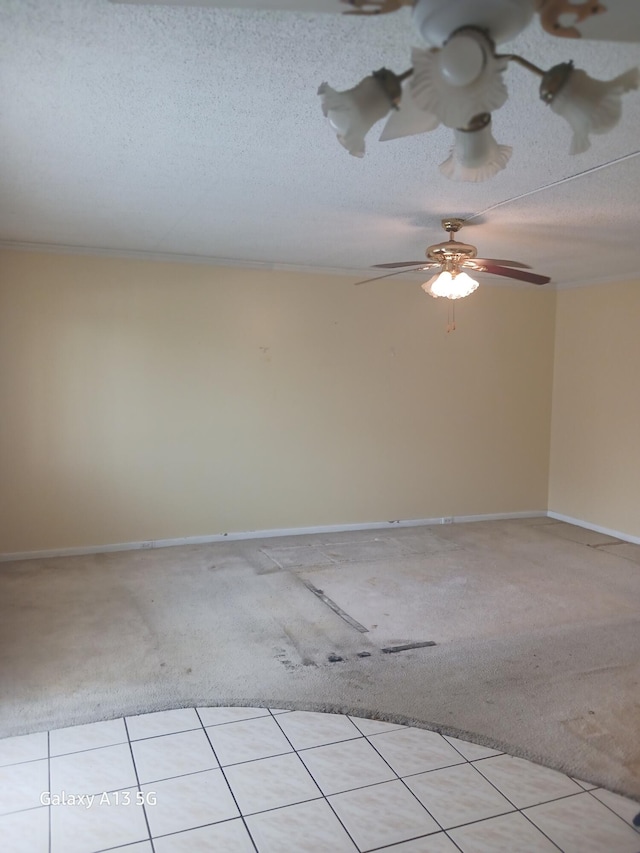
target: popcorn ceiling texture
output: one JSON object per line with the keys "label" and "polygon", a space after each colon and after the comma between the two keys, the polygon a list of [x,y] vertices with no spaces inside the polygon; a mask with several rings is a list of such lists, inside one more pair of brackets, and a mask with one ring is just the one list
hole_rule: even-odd
{"label": "popcorn ceiling texture", "polygon": [[[569,157],[570,128],[537,99],[538,79],[514,65],[505,76],[511,99],[493,116],[494,136],[515,150],[507,169],[486,184],[455,184],[439,174],[437,167],[449,154],[451,132],[442,128],[430,134],[379,144],[380,123],[369,135],[365,160],[352,159],[338,144],[322,116],[316,91],[323,79],[341,91],[382,65],[401,73],[410,65],[410,47],[420,43],[408,10],[372,19],[327,14],[113,3],[102,0],[6,0],[0,8],[0,66],[3,133],[0,138],[0,241],[111,251],[182,255],[257,263],[359,271],[376,262],[421,258],[427,245],[441,239],[440,217],[471,214],[639,150],[640,94],[624,96],[622,122],[610,135],[593,137],[591,150],[576,158]],[[636,206],[640,185],[640,159],[631,158],[603,170],[488,211],[463,233],[485,255],[526,261],[561,284],[634,276],[640,264]],[[610,79],[638,62],[638,44],[555,39],[543,33],[536,21],[503,51],[519,52],[544,68],[571,58],[594,77]]]}

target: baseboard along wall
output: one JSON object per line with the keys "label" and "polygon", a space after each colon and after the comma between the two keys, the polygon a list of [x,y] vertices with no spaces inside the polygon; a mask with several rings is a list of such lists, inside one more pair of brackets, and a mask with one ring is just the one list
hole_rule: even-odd
{"label": "baseboard along wall", "polygon": [[167,539],[54,549],[8,553],[0,553],[0,562],[70,556],[77,556],[121,551],[140,550],[238,540],[296,536],[303,535],[370,530],[380,530],[401,527],[431,526],[456,523],[502,520],[548,516],[547,511],[525,511],[521,512],[441,517],[425,519],[412,519],[350,524],[326,525],[311,527],[275,529],[234,532]]}

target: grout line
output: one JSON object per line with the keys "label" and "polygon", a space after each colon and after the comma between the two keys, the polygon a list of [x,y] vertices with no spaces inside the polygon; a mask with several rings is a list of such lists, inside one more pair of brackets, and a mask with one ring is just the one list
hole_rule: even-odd
{"label": "grout line", "polygon": [[592,798],[609,810],[613,814],[615,815],[627,825],[632,827],[636,832],[638,831],[635,826],[620,815],[608,805],[602,801],[594,795],[594,791],[603,790],[608,790],[606,789],[596,788],[591,790],[585,790],[584,793],[591,794]]}
{"label": "grout line", "polygon": [[[392,849],[397,844],[428,837],[441,832],[447,836],[457,849],[461,849],[448,834],[452,830],[481,823],[507,815],[520,813],[529,823],[558,849],[559,845],[538,826],[527,813],[536,807],[570,799],[586,793],[591,795],[591,800],[596,800],[626,825],[634,828],[632,824],[594,795],[599,789],[585,790],[582,785],[567,774],[561,774],[575,783],[581,790],[522,807],[518,807],[500,788],[480,771],[477,765],[498,757],[494,755],[472,760],[467,758],[459,749],[448,741],[443,734],[436,732],[444,742],[460,755],[462,760],[457,763],[405,775],[401,777],[376,747],[373,739],[383,734],[388,734],[411,727],[398,725],[385,732],[378,732],[367,735],[361,731],[348,714],[333,715],[349,720],[357,735],[352,737],[296,749],[277,718],[284,715],[274,713],[271,709],[265,708],[268,713],[239,720],[231,720],[208,727],[212,728],[237,722],[246,722],[269,717],[275,721],[278,728],[293,751],[233,763],[224,766],[229,767],[252,763],[285,755],[295,754],[318,789],[320,795],[295,803],[289,803],[284,805],[249,813],[250,815],[266,813],[322,799],[328,804],[336,818],[355,845],[355,841],[335,810],[329,798],[335,795],[379,786],[392,781],[400,781],[413,797],[432,819],[439,829],[401,842],[396,841],[383,847],[369,848],[373,851]],[[466,764],[471,765],[476,771],[480,779],[488,783],[512,806],[512,810],[459,824],[445,829],[408,785],[405,780]],[[386,780],[362,785],[325,795],[310,769],[306,765],[301,754],[308,751],[355,741],[364,739],[389,768],[395,779]],[[221,764],[197,708],[193,708],[211,747],[214,757],[218,764],[218,768],[210,768],[192,773],[183,773],[170,779],[182,778],[208,772],[212,769],[220,769],[255,850],[259,853],[257,845],[253,838],[225,772],[225,768]],[[141,791],[140,778],[138,773],[126,718],[122,717],[137,783],[138,791]],[[51,732],[47,731],[47,769],[49,790],[51,788],[51,753],[50,736]],[[123,743],[110,744],[106,747],[94,747],[54,757],[61,757],[84,753],[113,746],[125,745]],[[155,849],[145,805],[143,801],[142,806],[152,851]],[[136,742],[155,739],[189,731],[196,731],[200,729],[190,729],[178,732],[171,732],[140,739]],[[49,853],[52,848],[52,817],[51,804],[48,808],[49,826]],[[126,850],[126,847],[140,842],[131,842],[117,847],[101,848],[102,853],[108,850]],[[26,762],[16,762],[5,766],[10,767],[42,760],[43,759],[32,759]],[[211,826],[237,819],[233,817],[224,820],[200,825]],[[189,827],[178,832],[168,833],[168,835],[177,835],[200,827]],[[144,784],[149,785],[166,780],[158,779]],[[7,814],[28,811],[33,809],[20,809]],[[113,791],[120,791],[119,787]]]}
{"label": "grout line", "polygon": [[[276,723],[291,746],[303,766],[318,789],[321,797],[327,804],[343,829],[358,851],[362,850],[361,849],[335,810],[313,775],[300,756],[298,752],[284,730],[276,718],[278,715],[271,714]],[[349,720],[356,730],[359,731],[355,725]],[[348,720],[347,714],[341,716]],[[357,740],[358,738],[348,739],[351,740]],[[310,746],[308,749],[315,748]]]}
{"label": "grout line", "polygon": [[[533,827],[544,835],[557,849],[561,850],[561,848],[526,815],[524,814],[523,810],[516,805],[501,789],[488,778],[477,768],[474,769],[499,793],[509,802],[513,805],[516,812],[522,815]],[[523,808],[532,808],[536,805],[542,805],[542,802],[531,805]],[[564,796],[546,802],[552,802],[558,799],[565,799],[568,797]],[[576,793],[567,796],[576,796]],[[583,791],[577,793],[583,793]]]}
{"label": "grout line", "polygon": [[55,758],[60,758],[87,753],[100,749],[105,749],[116,746],[127,745],[127,741],[125,740],[116,743],[90,747],[57,754],[50,757]]}
{"label": "grout line", "polygon": [[[34,759],[29,759],[25,761],[18,761],[10,762],[6,764],[0,765],[0,771],[10,767],[14,767],[20,765],[30,764],[35,762],[40,761],[46,760],[49,756],[45,756],[40,758]],[[51,757],[57,757],[56,755]]]}
{"label": "grout line", "polygon": [[[427,813],[440,829],[444,832],[444,828],[442,825],[411,789],[404,780],[386,759],[377,749],[368,736],[365,737],[367,741],[381,758],[389,767],[399,781],[403,784],[405,788],[417,802]],[[467,759],[462,755],[463,761],[459,763],[469,763]],[[410,776],[422,775],[422,773],[410,774]],[[439,735],[442,739],[444,742],[444,736]],[[430,771],[422,771],[426,773]]]}
{"label": "grout line", "polygon": [[[212,750],[214,756],[231,795],[252,845],[257,853],[259,853],[257,845],[252,835],[246,822],[245,817],[240,807],[233,790],[226,775],[217,755],[206,728],[203,723],[197,708],[194,707],[195,712],[199,719],[203,730]],[[258,718],[249,718],[253,720]]]}
{"label": "grout line", "polygon": [[[122,717],[124,724],[128,743],[137,784],[138,791],[142,794],[139,776],[136,764],[127,724],[126,717]],[[150,827],[150,825],[146,810],[146,806],[144,802],[144,797],[141,805],[149,837],[152,853],[155,853],[155,848]]]}
{"label": "grout line", "polygon": [[[176,731],[169,732],[165,732],[161,734],[154,735],[150,735],[146,737],[140,738],[133,738],[130,743],[136,743],[156,739],[158,738],[176,734],[181,734],[186,733],[192,731],[199,731],[198,727],[193,728],[185,729],[180,729]],[[88,750],[78,750],[78,752],[88,751],[95,748],[104,748],[102,747],[93,747]],[[126,744],[126,741],[121,742]],[[113,745],[119,745],[118,743]]]}
{"label": "grout line", "polygon": [[112,853],[113,850],[116,853],[120,853],[120,851],[124,851],[126,853],[127,849],[128,848],[141,843],[145,843],[150,839],[146,839],[142,841],[125,842],[126,843],[111,847],[107,848],[101,848],[95,851],[90,851],[90,853]]}
{"label": "grout line", "polygon": [[534,821],[526,814],[522,810],[518,810],[521,815],[539,832],[545,837],[556,847],[563,853],[562,848],[545,832],[540,827],[536,825]]}

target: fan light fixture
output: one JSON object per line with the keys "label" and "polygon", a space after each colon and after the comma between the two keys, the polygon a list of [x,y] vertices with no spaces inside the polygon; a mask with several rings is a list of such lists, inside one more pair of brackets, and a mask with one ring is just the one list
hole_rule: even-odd
{"label": "fan light fixture", "polygon": [[484,181],[504,169],[511,155],[511,147],[497,143],[491,132],[491,113],[507,102],[508,94],[502,75],[512,61],[541,78],[539,97],[568,122],[573,133],[569,154],[580,154],[590,147],[589,133],[608,133],[621,117],[621,95],[639,87],[640,71],[636,67],[607,82],[596,81],[567,61],[545,71],[517,54],[497,54],[495,45],[513,37],[527,27],[536,11],[545,30],[554,34],[580,36],[576,29],[563,26],[559,18],[566,13],[583,18],[606,11],[597,1],[574,3],[552,0],[414,0],[340,0],[353,8],[345,14],[377,14],[394,11],[404,5],[412,5],[415,27],[430,47],[411,51],[413,67],[398,75],[383,67],[350,90],[339,93],[323,82],[318,91],[322,98],[322,108],[342,145],[354,156],[365,156],[365,135],[377,121],[391,113],[380,137],[381,141],[430,131],[442,124],[454,131],[454,145],[450,156],[439,168],[447,178],[459,181]]}
{"label": "fan light fixture", "polygon": [[435,298],[442,297],[453,300],[463,298],[468,296],[478,288],[478,282],[470,277],[467,273],[454,271],[450,272],[445,270],[422,285],[421,286],[424,291]]}

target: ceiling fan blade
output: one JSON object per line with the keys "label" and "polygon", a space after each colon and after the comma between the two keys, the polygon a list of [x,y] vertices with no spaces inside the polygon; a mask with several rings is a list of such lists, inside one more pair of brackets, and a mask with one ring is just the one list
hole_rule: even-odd
{"label": "ceiling fan blade", "polygon": [[484,264],[477,269],[479,271],[507,277],[524,281],[538,285],[543,285],[551,281],[550,277],[541,275],[534,273],[516,269],[507,268],[492,264]]}
{"label": "ceiling fan blade", "polygon": [[573,4],[574,10],[568,2],[559,11],[567,14],[567,20],[563,20],[564,16],[553,10],[553,6],[562,6],[562,4],[547,4],[549,13],[540,12],[540,21],[545,31],[551,35],[563,37],[620,42],[635,42],[640,40],[640,21],[638,17],[636,0],[608,0],[603,4],[598,2]]}
{"label": "ceiling fan blade", "polygon": [[363,284],[398,275],[403,273],[415,271],[415,272],[419,271],[425,267],[421,266],[414,270],[408,269],[402,269],[395,272],[361,281],[353,283],[357,285]]}
{"label": "ceiling fan blade", "polygon": [[490,264],[494,264],[503,266],[520,268],[525,269],[531,269],[529,265],[519,262],[501,259],[481,258],[474,258],[464,263],[470,265],[477,264],[481,265]]}
{"label": "ceiling fan blade", "polygon": [[379,264],[372,265],[373,267],[378,268],[386,268],[391,269],[395,268],[404,267],[416,266],[426,268],[433,265],[432,262],[411,262],[407,261],[405,262],[395,262]]}

